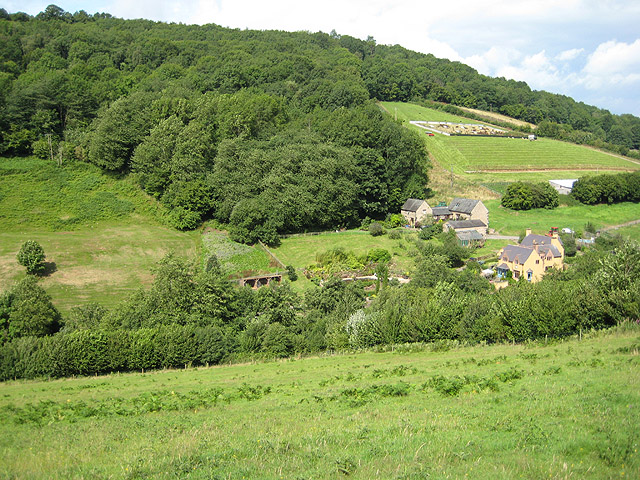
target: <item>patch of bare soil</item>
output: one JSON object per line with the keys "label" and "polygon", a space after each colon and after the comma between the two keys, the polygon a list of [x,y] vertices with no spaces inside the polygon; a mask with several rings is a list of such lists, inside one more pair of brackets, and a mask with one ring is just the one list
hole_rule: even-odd
{"label": "patch of bare soil", "polygon": [[79,287],[98,284],[109,285],[116,285],[122,281],[122,277],[126,276],[130,273],[123,271],[98,269],[85,266],[79,267],[66,267],[57,271],[45,280],[43,284],[53,284],[53,283],[70,286]]}
{"label": "patch of bare soil", "polygon": [[457,107],[470,113],[472,113],[486,119],[501,122],[505,122],[513,124],[519,126],[527,126],[533,128],[537,125],[527,122],[523,121],[497,113],[484,111],[465,107]]}
{"label": "patch of bare soil", "polygon": [[24,267],[20,266],[17,262],[16,256],[13,253],[8,255],[0,256],[0,291],[4,291],[14,283],[15,278],[19,276],[21,271],[24,271]]}

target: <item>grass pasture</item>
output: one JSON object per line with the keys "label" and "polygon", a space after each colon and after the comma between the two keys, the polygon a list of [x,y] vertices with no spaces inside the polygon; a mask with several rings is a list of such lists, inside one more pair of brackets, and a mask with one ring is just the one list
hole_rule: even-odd
{"label": "grass pasture", "polygon": [[250,246],[237,243],[231,240],[226,233],[213,230],[205,231],[202,238],[203,251],[207,254],[215,254],[226,272],[235,277],[256,275],[262,273],[267,273],[276,272],[282,270],[269,256],[266,252],[257,246]]}
{"label": "grass pasture", "polygon": [[[297,235],[282,239],[281,245],[270,250],[286,265],[292,265],[300,273],[307,266],[315,262],[317,254],[336,248],[341,248],[347,251],[352,251],[357,255],[364,255],[374,248],[385,248],[392,254],[391,267],[391,273],[404,274],[413,268],[413,259],[407,254],[412,248],[411,238],[415,235],[409,231],[403,232],[402,238],[394,240],[385,235],[374,237],[367,232],[358,230],[350,230],[342,232],[329,232],[316,235]],[[309,285],[310,281],[301,275],[296,283],[298,289]]]}
{"label": "grass pasture", "polygon": [[388,113],[406,123],[408,127],[420,132],[424,139],[427,149],[435,159],[439,167],[477,183],[506,181],[529,180],[532,173],[539,179],[547,180],[557,178],[578,178],[584,174],[636,170],[640,168],[640,163],[590,148],[550,139],[541,139],[530,141],[519,138],[509,138],[435,135],[427,136],[421,128],[408,124],[409,120],[426,121],[443,121],[465,123],[483,123],[466,118],[412,104],[397,102],[381,102]]}
{"label": "grass pasture", "polygon": [[171,251],[186,258],[193,258],[198,254],[200,233],[196,232],[179,232],[156,221],[162,208],[156,202],[145,195],[130,181],[103,174],[97,167],[80,163],[61,168],[50,162],[33,158],[0,159],[0,291],[5,290],[25,275],[24,268],[17,264],[16,255],[25,240],[36,240],[44,247],[49,273],[40,283],[52,297],[55,305],[65,313],[74,306],[92,301],[111,307],[140,287],[148,284],[152,281],[151,269],[163,256]]}
{"label": "grass pasture", "polygon": [[559,342],[466,347],[426,346],[400,346],[391,351],[352,354],[264,363],[44,381],[8,382],[2,385],[0,428],[0,478],[47,479],[51,478],[264,479],[302,478],[407,479],[429,478],[562,479],[638,478],[640,474],[638,423],[640,416],[640,331],[636,325]]}
{"label": "grass pasture", "polygon": [[[587,222],[593,223],[598,230],[603,227],[626,223],[633,220],[640,219],[640,204],[632,203],[624,203],[609,205],[591,205],[561,206],[552,210],[542,209],[536,209],[525,211],[515,211],[501,207],[498,199],[484,202],[489,210],[489,222],[491,228],[504,235],[518,235],[527,228],[531,227],[535,234],[548,232],[551,227],[567,228],[582,231]],[[628,227],[630,231],[635,231],[633,227]],[[621,228],[620,233],[625,233]]]}
{"label": "grass pasture", "polygon": [[449,162],[440,162],[447,169],[454,168],[454,173],[502,173],[538,171],[614,171],[627,171],[640,169],[640,164],[582,146],[543,138],[534,141],[512,138],[457,136],[445,137],[437,135],[426,139],[428,149],[436,151],[451,150]]}

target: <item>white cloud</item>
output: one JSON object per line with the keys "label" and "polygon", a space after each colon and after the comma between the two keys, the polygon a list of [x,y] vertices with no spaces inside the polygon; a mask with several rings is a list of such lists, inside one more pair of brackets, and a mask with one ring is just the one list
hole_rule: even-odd
{"label": "white cloud", "polygon": [[603,43],[589,56],[586,64],[582,70],[582,76],[581,83],[587,88],[592,90],[619,85],[629,85],[640,81],[640,38],[630,44],[613,40]]}
{"label": "white cloud", "polygon": [[635,68],[640,67],[640,39],[637,39],[634,43],[630,44],[613,40],[604,43],[598,46],[594,53],[590,55],[587,64],[584,68],[584,71],[591,74],[600,75],[604,73],[615,73],[627,71],[631,68]]}
{"label": "white cloud", "polygon": [[584,48],[576,49],[578,48],[574,48],[572,49],[566,50],[556,55],[555,60],[561,61],[563,62],[573,60],[577,58],[579,56],[584,52]]}

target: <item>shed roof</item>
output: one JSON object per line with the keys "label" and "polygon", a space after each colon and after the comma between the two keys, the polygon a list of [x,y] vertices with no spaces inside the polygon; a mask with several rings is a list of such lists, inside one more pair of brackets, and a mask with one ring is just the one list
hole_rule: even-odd
{"label": "shed roof", "polygon": [[478,232],[475,230],[471,230],[467,231],[457,232],[456,235],[460,240],[483,240],[484,237]]}
{"label": "shed roof", "polygon": [[561,179],[557,180],[549,180],[549,183],[553,186],[557,186],[571,190],[572,189],[574,184],[577,180],[578,179]]}
{"label": "shed roof", "polygon": [[475,200],[462,198],[454,198],[448,207],[451,212],[456,212],[460,213],[471,214],[472,211],[479,202],[479,200]]}
{"label": "shed roof", "polygon": [[408,198],[400,210],[416,212],[425,201],[426,200]]}
{"label": "shed roof", "polygon": [[461,220],[457,221],[448,221],[447,224],[448,225],[455,230],[459,229],[470,228],[474,228],[481,227],[486,228],[486,224],[480,220]]}
{"label": "shed roof", "polygon": [[432,212],[433,216],[446,216],[452,214],[447,206],[437,206],[439,207],[434,207],[432,208]]}

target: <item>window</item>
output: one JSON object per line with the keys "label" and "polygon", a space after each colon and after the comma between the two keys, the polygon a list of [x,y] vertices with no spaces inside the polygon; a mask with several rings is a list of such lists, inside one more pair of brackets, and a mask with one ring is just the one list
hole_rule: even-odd
{"label": "window", "polygon": [[538,264],[539,264],[540,261],[538,260],[537,259],[535,263]]}

